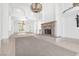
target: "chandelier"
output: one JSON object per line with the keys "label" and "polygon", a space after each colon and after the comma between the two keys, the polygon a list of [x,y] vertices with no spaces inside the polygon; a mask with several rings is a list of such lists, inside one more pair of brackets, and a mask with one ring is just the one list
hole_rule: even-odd
{"label": "chandelier", "polygon": [[31,8],[33,12],[37,13],[41,11],[42,9],[42,4],[38,3],[32,3]]}

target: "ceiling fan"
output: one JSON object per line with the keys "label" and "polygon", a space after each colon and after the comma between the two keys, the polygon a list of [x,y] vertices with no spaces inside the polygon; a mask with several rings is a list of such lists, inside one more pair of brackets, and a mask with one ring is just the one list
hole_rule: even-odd
{"label": "ceiling fan", "polygon": [[74,8],[75,7],[79,7],[79,3],[74,3],[71,5],[73,6],[63,11],[63,13],[64,13]]}

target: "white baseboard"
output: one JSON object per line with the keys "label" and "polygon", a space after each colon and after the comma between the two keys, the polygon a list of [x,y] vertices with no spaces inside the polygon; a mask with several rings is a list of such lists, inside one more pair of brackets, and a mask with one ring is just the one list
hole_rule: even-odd
{"label": "white baseboard", "polygon": [[75,42],[79,42],[79,39],[70,37],[68,37],[56,36],[55,39],[56,37],[56,42],[59,42],[63,40],[70,40],[74,42],[77,41]]}
{"label": "white baseboard", "polygon": [[63,38],[56,38],[56,42],[60,42],[62,39]]}
{"label": "white baseboard", "polygon": [[56,42],[60,42],[62,39],[62,37],[60,36],[55,36],[56,40]]}
{"label": "white baseboard", "polygon": [[66,37],[58,36],[60,37],[56,37],[56,42],[66,41],[70,42],[77,43],[79,44],[79,39],[70,37]]}
{"label": "white baseboard", "polygon": [[79,40],[79,39],[70,37],[61,37],[64,39],[74,39]]}

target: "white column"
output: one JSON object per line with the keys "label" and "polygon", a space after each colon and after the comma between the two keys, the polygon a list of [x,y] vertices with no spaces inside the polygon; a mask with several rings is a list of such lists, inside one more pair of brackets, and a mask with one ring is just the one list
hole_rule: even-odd
{"label": "white column", "polygon": [[55,10],[56,14],[56,17],[55,15],[56,21],[56,33],[55,34],[58,38],[55,40],[58,42],[62,40],[61,38],[63,35],[63,17],[62,12],[64,11],[62,11],[60,6],[62,5],[60,4],[56,4],[56,9],[55,7],[56,11]]}
{"label": "white column", "polygon": [[2,4],[0,4],[0,41],[2,38]]}
{"label": "white column", "polygon": [[[55,32],[56,36],[61,36],[63,33],[62,33],[63,32],[63,27],[62,26],[63,24],[62,24],[62,18],[63,17],[61,12],[61,8],[59,6],[62,6],[60,4],[56,4],[56,8],[55,8],[56,10],[55,11],[56,13],[55,19],[56,19],[56,33]],[[62,16],[62,17],[61,17]]]}
{"label": "white column", "polygon": [[0,47],[1,49],[1,45],[2,33],[2,4],[0,4]]}
{"label": "white column", "polygon": [[8,3],[3,3],[2,6],[3,7],[2,10],[3,8],[2,13],[2,37],[3,39],[7,39],[9,36],[8,32],[9,28],[9,7]]}

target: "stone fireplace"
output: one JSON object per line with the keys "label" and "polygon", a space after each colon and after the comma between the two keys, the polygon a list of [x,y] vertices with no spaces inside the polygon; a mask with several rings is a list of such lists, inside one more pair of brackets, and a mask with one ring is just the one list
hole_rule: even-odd
{"label": "stone fireplace", "polygon": [[41,25],[42,31],[43,36],[44,35],[48,35],[55,36],[55,25],[56,21],[52,21],[50,22],[42,23]]}

